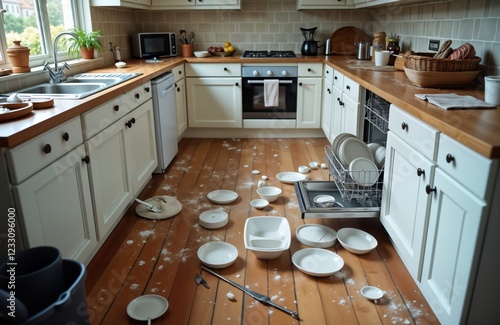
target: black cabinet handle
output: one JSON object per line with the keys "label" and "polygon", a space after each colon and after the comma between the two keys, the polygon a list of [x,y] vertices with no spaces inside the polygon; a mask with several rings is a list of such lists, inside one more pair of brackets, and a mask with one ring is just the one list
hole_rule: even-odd
{"label": "black cabinet handle", "polygon": [[446,157],[446,162],[449,163],[453,163],[451,162],[455,161],[455,157],[452,155],[451,154],[447,154]]}
{"label": "black cabinet handle", "polygon": [[328,88],[327,90],[330,95],[332,93],[330,89]]}
{"label": "black cabinet handle", "polygon": [[311,68],[307,68],[309,69],[306,71],[311,72],[312,71]]}
{"label": "black cabinet handle", "polygon": [[224,67],[224,71],[228,71],[227,67]]}
{"label": "black cabinet handle", "polygon": [[417,176],[419,176],[419,177],[423,175],[425,175],[425,170],[424,170],[420,168],[418,168],[417,171]]}
{"label": "black cabinet handle", "polygon": [[177,91],[180,92],[180,88],[177,88]]}
{"label": "black cabinet handle", "polygon": [[338,80],[338,77],[336,76],[334,76],[334,80]]}
{"label": "black cabinet handle", "polygon": [[129,128],[133,127],[132,126],[132,122],[130,120],[125,123],[125,125]]}
{"label": "black cabinet handle", "polygon": [[235,86],[239,86],[239,83],[237,82],[236,81]]}
{"label": "black cabinet handle", "polygon": [[69,139],[69,134],[66,132],[65,132],[62,137],[64,141],[68,141]]}
{"label": "black cabinet handle", "polygon": [[326,74],[329,74],[329,70],[328,71],[327,69]]}
{"label": "black cabinet handle", "polygon": [[178,74],[182,74],[182,71],[179,71]]}
{"label": "black cabinet handle", "polygon": [[431,194],[432,192],[436,192],[437,188],[436,187],[432,188],[431,187],[430,185],[426,185],[426,186],[425,190],[427,194]]}
{"label": "black cabinet handle", "polygon": [[149,87],[145,87],[145,90],[148,94],[150,92],[150,88]]}
{"label": "black cabinet handle", "polygon": [[140,98],[140,94],[138,93],[136,93],[135,96],[136,99],[139,99]]}
{"label": "black cabinet handle", "polygon": [[86,157],[82,158],[82,161],[86,163],[87,164],[89,164],[90,160],[89,156],[84,156]]}
{"label": "black cabinet handle", "polygon": [[301,83],[300,81],[299,86],[302,86],[302,82]]}
{"label": "black cabinet handle", "polygon": [[344,103],[341,101],[339,101],[340,106],[344,106]]}
{"label": "black cabinet handle", "polygon": [[408,130],[408,124],[404,122],[403,121],[401,126],[403,130]]}
{"label": "black cabinet handle", "polygon": [[137,119],[133,118],[131,120],[132,124],[135,124],[136,120]]}
{"label": "black cabinet handle", "polygon": [[52,149],[50,144],[47,144],[43,146],[43,151],[46,155],[47,154],[51,153]]}
{"label": "black cabinet handle", "polygon": [[113,110],[114,108],[114,111],[118,112],[119,110],[119,105],[114,105]]}
{"label": "black cabinet handle", "polygon": [[350,86],[348,84],[346,87],[347,90],[350,90]]}

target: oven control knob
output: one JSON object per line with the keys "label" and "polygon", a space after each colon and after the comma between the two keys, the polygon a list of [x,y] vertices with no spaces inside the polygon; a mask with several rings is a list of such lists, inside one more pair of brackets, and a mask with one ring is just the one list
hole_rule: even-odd
{"label": "oven control knob", "polygon": [[282,73],[283,76],[287,76],[288,74],[289,73],[285,70],[283,70]]}
{"label": "oven control knob", "polygon": [[255,70],[251,73],[255,76],[257,76],[259,74],[257,70]]}
{"label": "oven control knob", "polygon": [[271,70],[268,70],[267,73],[268,76],[271,76],[273,74]]}

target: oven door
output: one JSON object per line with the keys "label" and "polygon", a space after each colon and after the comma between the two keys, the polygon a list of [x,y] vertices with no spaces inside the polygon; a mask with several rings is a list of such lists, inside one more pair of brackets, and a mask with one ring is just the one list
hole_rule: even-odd
{"label": "oven door", "polygon": [[279,79],[279,106],[267,107],[264,104],[264,78],[260,77],[242,77],[243,85],[243,93],[242,97],[243,105],[243,119],[296,119],[297,101],[297,77],[290,77],[272,78],[275,79]]}

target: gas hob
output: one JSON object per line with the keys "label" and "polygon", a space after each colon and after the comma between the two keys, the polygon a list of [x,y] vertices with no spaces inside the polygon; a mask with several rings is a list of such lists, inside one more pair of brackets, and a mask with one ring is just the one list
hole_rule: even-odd
{"label": "gas hob", "polygon": [[293,58],[297,57],[295,53],[292,51],[244,51],[244,53],[240,56],[243,58]]}

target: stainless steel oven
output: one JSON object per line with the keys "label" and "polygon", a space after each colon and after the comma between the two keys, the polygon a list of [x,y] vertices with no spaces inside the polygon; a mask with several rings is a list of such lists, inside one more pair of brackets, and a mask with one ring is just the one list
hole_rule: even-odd
{"label": "stainless steel oven", "polygon": [[[242,71],[242,78],[243,88],[242,92],[243,116],[243,120],[256,119],[296,119],[297,105],[297,86],[298,66],[243,66]],[[269,107],[265,106],[264,99],[264,79],[277,79],[279,83],[278,105]]]}

